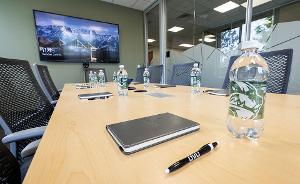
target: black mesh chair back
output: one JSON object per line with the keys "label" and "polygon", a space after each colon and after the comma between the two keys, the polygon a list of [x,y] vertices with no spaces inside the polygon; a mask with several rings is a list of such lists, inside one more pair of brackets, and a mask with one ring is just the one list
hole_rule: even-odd
{"label": "black mesh chair back", "polygon": [[21,175],[20,168],[19,164],[16,159],[12,154],[7,148],[4,144],[0,143],[0,183],[3,184],[20,184],[21,182]]}
{"label": "black mesh chair back", "polygon": [[173,70],[171,80],[171,84],[174,85],[182,85],[189,86],[190,84],[190,73],[194,65],[194,62],[190,63],[180,64],[176,64],[173,66]]}
{"label": "black mesh chair back", "polygon": [[89,74],[91,70],[94,74],[95,71],[98,75],[100,69],[101,70],[102,70],[105,76],[105,82],[107,82],[108,81],[106,73],[105,68],[86,68],[84,69],[85,75],[85,82],[88,83],[89,83]]}
{"label": "black mesh chair back", "polygon": [[49,95],[51,99],[51,101],[58,100],[60,95],[60,94],[55,85],[52,79],[47,66],[43,65],[34,64],[34,68],[36,73],[37,79],[38,79],[40,83],[42,88],[46,95]]}
{"label": "black mesh chair back", "polygon": [[141,68],[137,68],[136,71],[136,77],[135,82],[143,83],[143,75],[145,68],[146,67],[139,67]]}
{"label": "black mesh chair back", "polygon": [[[293,50],[291,49],[284,49],[286,50],[282,50],[267,52],[260,53],[261,56],[267,61],[270,73],[269,76],[267,83],[267,92],[269,93],[273,93],[286,94],[288,86],[289,79],[292,61],[293,54]],[[232,56],[230,59],[229,64],[225,78],[223,85],[223,90],[227,88],[229,84],[229,72],[231,67],[233,63],[239,56]]]}
{"label": "black mesh chair back", "polygon": [[163,65],[154,65],[149,67],[150,79],[150,83],[160,83],[161,81],[162,73],[163,69]]}
{"label": "black mesh chair back", "polygon": [[[0,113],[1,119],[3,119],[7,127],[3,128],[6,134],[12,133],[28,129],[47,125],[53,111],[53,107],[43,92],[38,83],[34,75],[28,62],[27,61],[11,59],[0,58]],[[33,138],[17,142],[15,147],[10,148],[12,153],[21,161],[20,153],[26,145],[38,138]]]}

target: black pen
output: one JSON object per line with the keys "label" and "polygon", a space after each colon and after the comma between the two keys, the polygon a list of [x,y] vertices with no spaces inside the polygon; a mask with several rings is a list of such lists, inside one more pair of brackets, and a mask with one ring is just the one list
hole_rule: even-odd
{"label": "black pen", "polygon": [[212,142],[214,143],[209,143],[200,148],[198,151],[192,154],[187,157],[180,160],[173,164],[165,170],[165,173],[170,173],[180,168],[198,158],[206,153],[207,153],[214,149],[218,144],[218,142]]}

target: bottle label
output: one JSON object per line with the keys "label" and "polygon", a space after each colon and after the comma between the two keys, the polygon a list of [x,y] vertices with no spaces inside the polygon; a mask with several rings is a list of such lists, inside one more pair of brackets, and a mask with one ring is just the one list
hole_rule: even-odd
{"label": "bottle label", "polygon": [[198,77],[196,76],[191,76],[191,86],[193,87],[197,87],[198,79]]}
{"label": "bottle label", "polygon": [[121,89],[127,89],[128,87],[127,82],[127,78],[125,77],[120,77],[119,81],[119,85]]}
{"label": "bottle label", "polygon": [[148,76],[145,76],[143,77],[144,83],[149,83],[149,77]]}
{"label": "bottle label", "polygon": [[258,120],[264,118],[264,109],[265,97],[267,86],[266,82],[239,82],[231,81],[230,84],[229,110],[229,114],[235,117],[238,117],[244,119]]}

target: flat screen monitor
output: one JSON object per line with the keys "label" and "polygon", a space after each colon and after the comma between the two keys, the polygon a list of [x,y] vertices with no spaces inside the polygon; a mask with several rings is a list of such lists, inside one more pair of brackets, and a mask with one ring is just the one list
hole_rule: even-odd
{"label": "flat screen monitor", "polygon": [[117,24],[103,22],[85,19],[69,16],[34,10],[33,12],[35,21],[36,35],[40,60],[44,61],[61,62],[81,62],[104,63],[119,63],[119,25]]}

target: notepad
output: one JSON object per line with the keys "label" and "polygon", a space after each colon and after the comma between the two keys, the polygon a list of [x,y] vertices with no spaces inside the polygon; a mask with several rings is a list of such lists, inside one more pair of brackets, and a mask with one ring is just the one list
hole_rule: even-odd
{"label": "notepad", "polygon": [[112,96],[112,93],[108,92],[103,92],[99,93],[95,93],[85,94],[80,94],[77,96],[81,99],[85,99],[100,98],[104,98]]}
{"label": "notepad", "polygon": [[187,134],[191,133],[200,129],[200,125],[196,122],[187,119],[170,113],[157,114],[159,115],[150,116],[132,120],[109,125],[105,126],[107,130],[121,150],[125,154],[130,154],[161,143]]}
{"label": "notepad", "polygon": [[159,93],[158,92],[154,93],[148,93],[149,96],[151,96],[159,98],[171,97],[172,95],[167,94],[163,93]]}
{"label": "notepad", "polygon": [[176,87],[176,85],[164,84],[158,84],[154,86],[157,86],[155,87],[165,88]]}
{"label": "notepad", "polygon": [[225,89],[220,89],[218,90],[206,90],[205,92],[212,95],[223,96],[228,96],[229,95],[229,91]]}

